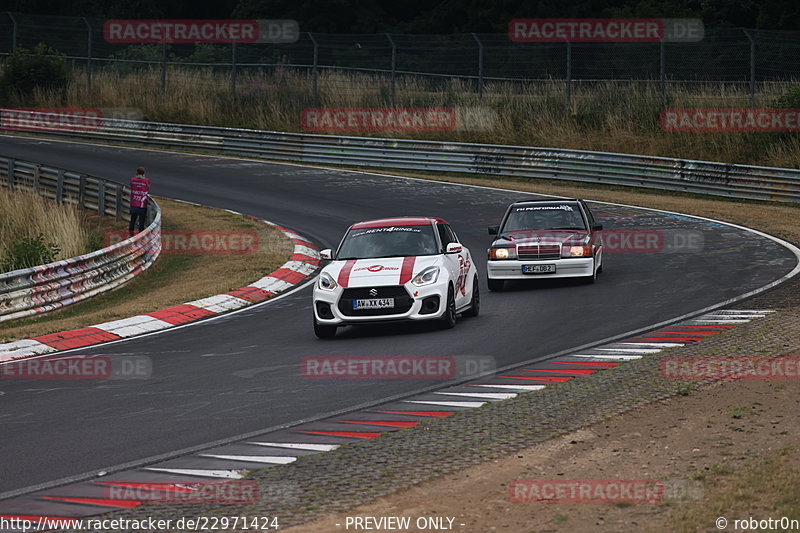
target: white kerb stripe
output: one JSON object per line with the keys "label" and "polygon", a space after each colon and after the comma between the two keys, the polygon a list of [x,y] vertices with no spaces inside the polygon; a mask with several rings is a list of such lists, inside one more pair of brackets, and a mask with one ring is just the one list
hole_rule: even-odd
{"label": "white kerb stripe", "polygon": [[489,388],[494,388],[514,390],[525,391],[534,391],[542,389],[546,387],[545,385],[506,385],[498,384],[494,385],[490,384],[478,384],[474,385],[468,385],[473,386]]}
{"label": "white kerb stripe", "polygon": [[434,394],[444,395],[466,397],[471,397],[483,399],[496,400],[502,400],[516,397],[518,395],[515,393],[466,393],[444,392],[438,392]]}
{"label": "white kerb stripe", "polygon": [[149,467],[144,470],[191,476],[232,479],[240,479],[244,477],[244,475],[235,470],[217,470],[195,469],[177,469],[165,468]]}
{"label": "white kerb stripe", "polygon": [[682,343],[655,343],[625,342],[615,343],[620,346],[650,346],[663,348],[683,346],[685,345]]}
{"label": "white kerb stripe", "polygon": [[403,402],[407,403],[422,404],[453,407],[458,407],[471,408],[480,407],[486,404],[488,402],[456,402],[434,401],[424,401],[406,400]]}
{"label": "white kerb stripe", "polygon": [[165,321],[149,316],[139,315],[133,317],[104,323],[91,326],[122,337],[128,337],[172,327],[173,325]]}
{"label": "white kerb stripe", "polygon": [[288,464],[295,461],[297,457],[273,456],[256,456],[234,455],[199,454],[203,457],[235,461],[248,462],[276,464]]}
{"label": "white kerb stripe", "polygon": [[247,444],[270,447],[284,448],[293,449],[313,451],[330,451],[339,447],[341,445],[333,444],[317,444],[295,443],[285,443],[263,442],[248,442]]}
{"label": "white kerb stripe", "polygon": [[217,295],[189,302],[187,304],[203,308],[215,313],[221,313],[250,305],[250,302],[227,294],[220,294]]}
{"label": "white kerb stripe", "polygon": [[628,355],[596,354],[591,355],[581,354],[576,354],[574,355],[569,355],[569,357],[589,358],[591,359],[608,360],[612,361],[617,360],[627,361],[628,360],[633,360],[643,358],[639,355]]}
{"label": "white kerb stripe", "polygon": [[663,351],[662,349],[643,349],[612,348],[594,348],[597,350],[617,352],[625,353],[640,354],[648,354],[657,353]]}
{"label": "white kerb stripe", "polygon": [[319,259],[320,257],[319,253],[316,249],[312,248],[302,245],[296,244],[294,248],[294,253],[306,255],[314,258]]}
{"label": "white kerb stripe", "polygon": [[0,362],[5,362],[10,361],[28,356],[44,354],[57,351],[57,349],[35,340],[31,339],[23,339],[16,342],[0,344]]}

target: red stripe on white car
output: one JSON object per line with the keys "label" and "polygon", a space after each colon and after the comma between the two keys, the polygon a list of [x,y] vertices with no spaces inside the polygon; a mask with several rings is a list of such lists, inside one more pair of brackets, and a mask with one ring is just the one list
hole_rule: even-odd
{"label": "red stripe on white car", "polygon": [[347,287],[349,283],[350,274],[356,262],[357,261],[352,259],[346,261],[339,273],[337,281],[339,285],[343,287]]}
{"label": "red stripe on white car", "polygon": [[413,270],[416,259],[416,257],[404,257],[402,265],[400,275],[399,283],[402,285],[408,282],[412,279],[413,274]]}

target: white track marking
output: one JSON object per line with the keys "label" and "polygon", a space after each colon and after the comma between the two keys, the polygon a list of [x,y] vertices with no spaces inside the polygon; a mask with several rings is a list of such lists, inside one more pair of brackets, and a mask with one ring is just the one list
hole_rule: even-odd
{"label": "white track marking", "polygon": [[453,396],[484,399],[493,400],[502,400],[516,397],[518,395],[515,393],[468,393],[446,392],[437,392],[434,394]]}
{"label": "white track marking", "polygon": [[594,354],[590,355],[582,354],[571,354],[567,357],[591,358],[592,359],[609,360],[613,361],[616,360],[620,360],[625,361],[639,359],[643,357],[639,355],[605,354]]}
{"label": "white track marking", "polygon": [[216,470],[194,469],[176,469],[166,468],[148,467],[144,470],[159,472],[162,472],[183,475],[203,477],[233,479],[240,479],[244,477],[244,475],[235,470]]}
{"label": "white track marking", "polygon": [[295,461],[297,457],[273,456],[258,456],[236,455],[199,454],[199,456],[204,457],[227,460],[234,461],[259,463],[278,464],[288,464]]}
{"label": "white track marking", "polygon": [[424,404],[441,406],[452,407],[458,407],[471,408],[480,407],[486,404],[488,402],[456,402],[434,401],[404,400],[404,403]]}
{"label": "white track marking", "polygon": [[91,326],[124,338],[173,327],[173,324],[150,316],[141,315],[95,325]]}
{"label": "white track marking", "polygon": [[330,451],[339,447],[341,445],[331,444],[316,444],[294,443],[285,443],[263,442],[247,442],[247,444],[269,447],[273,447],[293,449],[313,451]]}
{"label": "white track marking", "polygon": [[540,390],[546,387],[545,385],[505,385],[499,384],[495,385],[489,384],[476,384],[467,386],[472,386],[490,388],[495,388],[524,391],[533,391]]}
{"label": "white track marking", "polygon": [[638,349],[630,348],[632,349],[624,348],[594,348],[597,350],[616,352],[636,354],[650,354],[657,353],[663,351],[663,349]]}
{"label": "white track marking", "polygon": [[666,348],[683,346],[686,344],[680,343],[660,343],[632,342],[621,342],[617,343],[620,347],[629,346],[650,346],[662,348]]}

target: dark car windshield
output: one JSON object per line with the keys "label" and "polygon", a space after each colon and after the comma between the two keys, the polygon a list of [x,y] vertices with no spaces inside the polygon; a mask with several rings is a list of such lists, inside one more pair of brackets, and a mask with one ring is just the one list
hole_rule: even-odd
{"label": "dark car windshield", "polygon": [[437,244],[432,225],[397,225],[395,226],[349,229],[337,255],[338,260],[406,256],[432,255],[438,253]]}
{"label": "dark car windshield", "polygon": [[586,226],[578,206],[558,203],[558,205],[524,205],[513,207],[502,229],[503,233],[519,230],[539,230],[576,229],[585,230]]}

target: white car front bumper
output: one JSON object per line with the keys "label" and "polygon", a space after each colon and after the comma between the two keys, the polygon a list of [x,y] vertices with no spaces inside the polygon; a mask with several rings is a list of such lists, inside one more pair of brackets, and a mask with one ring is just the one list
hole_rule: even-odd
{"label": "white car front bumper", "polygon": [[[446,310],[447,291],[448,283],[437,283],[427,286],[417,287],[409,283],[404,286],[395,285],[391,286],[370,286],[363,288],[350,288],[344,289],[340,286],[331,291],[321,289],[315,284],[313,296],[313,306],[315,318],[320,325],[342,325],[401,320],[427,320],[441,318]],[[344,291],[365,290],[370,288],[385,289],[390,287],[395,288],[404,287],[411,301],[410,309],[397,312],[391,308],[366,314],[352,309],[352,301]]]}

